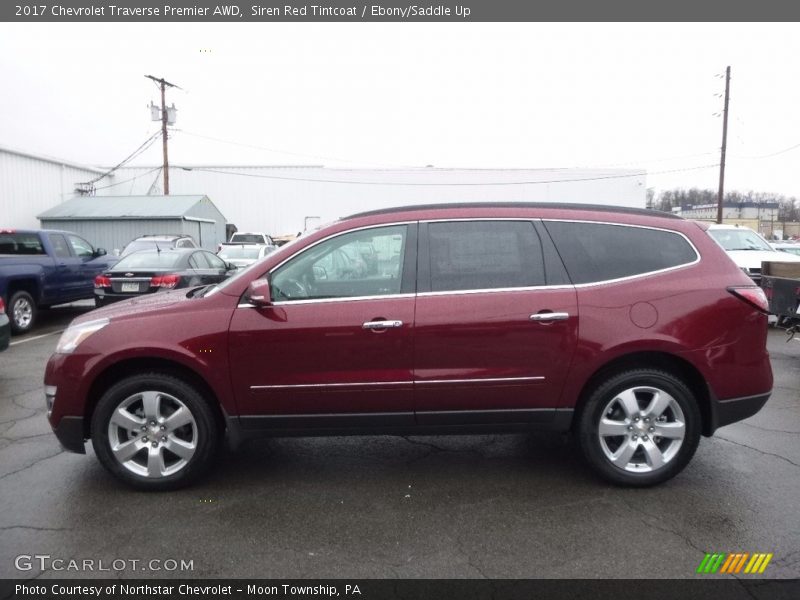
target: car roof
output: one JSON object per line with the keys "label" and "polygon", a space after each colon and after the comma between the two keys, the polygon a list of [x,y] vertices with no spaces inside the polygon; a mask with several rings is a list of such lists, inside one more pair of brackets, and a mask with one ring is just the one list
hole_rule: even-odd
{"label": "car roof", "polygon": [[153,249],[141,250],[131,253],[125,256],[131,256],[135,254],[158,254],[162,253],[181,254],[186,254],[204,250],[201,248],[164,248],[159,250],[157,249]]}
{"label": "car roof", "polygon": [[143,235],[136,238],[131,241],[158,241],[162,240],[166,241],[170,241],[183,238],[187,238],[190,237],[186,235],[168,234],[146,234],[148,235]]}
{"label": "car roof", "polygon": [[458,209],[516,208],[525,209],[551,209],[571,211],[582,211],[603,212],[617,214],[625,214],[683,220],[680,216],[669,213],[649,209],[603,205],[574,203],[540,202],[467,202],[463,203],[447,203],[412,205],[381,209],[353,214],[346,217],[343,220],[372,216],[421,211],[444,211]]}

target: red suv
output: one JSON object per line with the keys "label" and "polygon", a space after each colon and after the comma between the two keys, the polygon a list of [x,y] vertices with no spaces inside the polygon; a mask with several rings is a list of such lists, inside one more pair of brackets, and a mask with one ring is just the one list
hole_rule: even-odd
{"label": "red suv", "polygon": [[[508,203],[418,206],[356,214],[289,243],[221,284],[150,295],[97,310],[75,320],[64,333],[46,369],[45,386],[50,424],[66,449],[82,453],[89,438],[102,465],[121,479],[140,488],[165,489],[187,484],[208,467],[225,434],[233,444],[254,436],[508,432],[543,429],[574,432],[587,461],[607,480],[638,487],[663,482],[682,470],[693,456],[701,436],[758,412],[772,392],[772,374],[766,346],[767,304],[764,295],[696,223],[656,212],[582,205]],[[375,249],[376,268],[362,272],[336,268],[336,256],[358,251],[367,243]]]}

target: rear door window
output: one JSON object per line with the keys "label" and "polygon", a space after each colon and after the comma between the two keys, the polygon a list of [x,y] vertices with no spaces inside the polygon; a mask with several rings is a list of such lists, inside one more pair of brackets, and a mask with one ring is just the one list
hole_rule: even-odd
{"label": "rear door window", "polygon": [[695,250],[685,237],[675,232],[658,229],[625,225],[562,221],[544,221],[544,225],[552,237],[571,279],[574,284],[592,283],[612,280],[659,271],[692,263],[698,258]]}
{"label": "rear door window", "polygon": [[33,255],[41,255],[46,254],[38,234],[34,233],[6,233],[0,233],[0,254]]}
{"label": "rear door window", "polygon": [[541,243],[531,221],[456,221],[429,223],[430,291],[435,292],[528,287],[544,285],[545,277]]}

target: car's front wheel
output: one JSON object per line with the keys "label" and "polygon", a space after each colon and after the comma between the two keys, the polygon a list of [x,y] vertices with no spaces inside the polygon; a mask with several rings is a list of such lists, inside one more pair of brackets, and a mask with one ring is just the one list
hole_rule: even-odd
{"label": "car's front wheel", "polygon": [[92,418],[91,435],[94,450],[102,464],[113,474],[123,481],[140,489],[163,490],[179,488],[192,482],[209,467],[216,452],[221,434],[210,405],[194,387],[174,376],[160,373],[149,373],[126,378],[109,388],[100,399]]}
{"label": "car's front wheel", "polygon": [[695,396],[682,380],[669,373],[654,369],[635,369],[611,377],[596,387],[583,406],[579,419],[579,438],[582,451],[588,462],[606,479],[617,484],[633,486],[647,486],[664,482],[677,474],[688,464],[698,445],[701,432],[701,417]]}

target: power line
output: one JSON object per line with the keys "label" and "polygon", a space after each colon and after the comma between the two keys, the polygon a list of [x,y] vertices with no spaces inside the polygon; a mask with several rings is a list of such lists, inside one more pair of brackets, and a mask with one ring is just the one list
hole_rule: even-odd
{"label": "power line", "polygon": [[267,151],[275,153],[300,157],[349,163],[354,164],[365,164],[386,167],[418,168],[407,165],[396,165],[366,161],[352,160],[339,157],[312,154],[289,151],[252,144],[233,141],[195,133],[180,129],[176,129],[180,132],[190,136],[218,142],[237,146]]}
{"label": "power line", "polygon": [[106,189],[120,185],[137,179],[145,176],[153,172],[162,168],[163,167],[158,166],[151,169],[143,173],[134,176],[134,177],[107,185],[95,188],[95,190],[99,190]]}
{"label": "power line", "polygon": [[[227,175],[278,180],[339,184],[362,185],[417,186],[430,186],[434,187],[451,186],[465,187],[472,186],[500,186],[523,185],[535,185],[555,183],[564,183],[640,177],[642,173],[631,173],[578,178],[528,181],[500,182],[396,182],[376,181],[346,180],[338,180],[307,178],[302,178],[239,172],[234,172],[204,167],[180,167],[188,171],[201,171]],[[686,168],[666,170],[647,173],[646,176],[683,172],[714,168],[718,167],[720,163],[712,164]]]}
{"label": "power line", "polygon": [[800,143],[794,145],[784,149],[771,153],[763,155],[751,156],[733,156],[733,158],[740,159],[752,160],[768,158],[780,155],[796,149],[800,147]]}
{"label": "power line", "polygon": [[111,174],[118,169],[138,156],[150,147],[160,133],[158,131],[154,133],[135,150],[119,163],[107,171],[91,180],[84,183],[83,185],[90,186]]}

